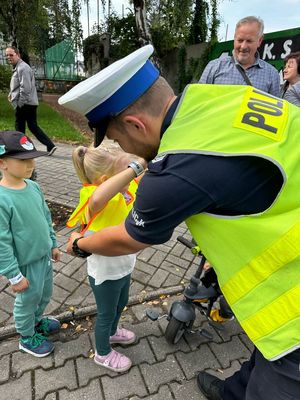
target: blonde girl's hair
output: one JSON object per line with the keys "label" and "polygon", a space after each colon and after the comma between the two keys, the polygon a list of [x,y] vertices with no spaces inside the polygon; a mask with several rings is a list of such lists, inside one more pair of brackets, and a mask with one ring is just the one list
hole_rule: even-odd
{"label": "blonde girl's hair", "polygon": [[[72,158],[76,172],[82,184],[95,184],[102,175],[106,175],[109,177],[113,176],[116,172],[121,159],[130,156],[119,147],[113,144],[107,146],[101,145],[97,147],[91,147],[79,146],[73,151]],[[133,155],[132,159],[137,158]]]}

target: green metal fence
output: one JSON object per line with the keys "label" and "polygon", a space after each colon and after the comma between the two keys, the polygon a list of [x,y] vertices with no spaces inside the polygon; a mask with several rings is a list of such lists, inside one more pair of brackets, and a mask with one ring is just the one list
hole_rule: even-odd
{"label": "green metal fence", "polygon": [[74,49],[73,44],[71,40],[65,40],[50,48],[45,51],[45,73],[47,79],[61,80],[78,80],[78,64],[76,61],[76,53]]}

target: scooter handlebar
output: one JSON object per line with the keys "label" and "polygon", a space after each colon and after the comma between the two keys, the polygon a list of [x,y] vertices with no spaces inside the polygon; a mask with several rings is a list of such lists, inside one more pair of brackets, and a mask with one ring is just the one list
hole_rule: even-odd
{"label": "scooter handlebar", "polygon": [[177,239],[180,242],[190,249],[194,255],[201,254],[201,251],[199,247],[195,241],[193,240],[195,239],[189,240],[187,239],[182,236],[178,236]]}
{"label": "scooter handlebar", "polygon": [[196,243],[183,237],[184,236],[178,236],[177,239],[179,242],[183,244],[187,247],[191,249],[194,247],[195,247]]}

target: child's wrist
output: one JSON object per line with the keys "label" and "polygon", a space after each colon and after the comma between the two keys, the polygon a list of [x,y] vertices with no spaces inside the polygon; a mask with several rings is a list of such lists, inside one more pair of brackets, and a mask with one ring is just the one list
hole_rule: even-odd
{"label": "child's wrist", "polygon": [[21,272],[18,275],[10,279],[9,280],[11,285],[15,285],[19,283],[24,277]]}

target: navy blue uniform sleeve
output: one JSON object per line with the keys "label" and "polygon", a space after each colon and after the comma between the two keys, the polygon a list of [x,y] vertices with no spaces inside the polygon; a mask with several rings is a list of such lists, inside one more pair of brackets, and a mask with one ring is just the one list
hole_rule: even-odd
{"label": "navy blue uniform sleeve", "polygon": [[139,185],[135,202],[132,210],[125,222],[125,226],[128,233],[133,239],[146,244],[160,244],[169,240],[175,227],[192,215],[205,212],[221,215],[232,215],[251,214],[262,211],[268,207],[274,200],[282,184],[282,177],[280,171],[272,164],[266,160],[248,156],[234,157],[211,156],[196,154],[172,154],[149,163],[149,170],[142,179]]}
{"label": "navy blue uniform sleeve", "polygon": [[189,176],[189,170],[194,167],[187,163],[186,157],[178,156],[166,156],[163,160],[150,163],[149,170],[142,179],[139,185],[135,202],[132,210],[125,222],[125,226],[127,231],[132,238],[143,243],[152,244],[159,244],[169,240],[173,232],[174,228],[191,215],[213,206],[213,200],[205,188],[205,182],[201,183],[201,179],[197,182],[193,181]]}

